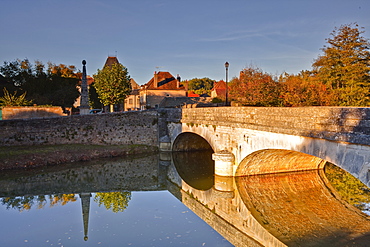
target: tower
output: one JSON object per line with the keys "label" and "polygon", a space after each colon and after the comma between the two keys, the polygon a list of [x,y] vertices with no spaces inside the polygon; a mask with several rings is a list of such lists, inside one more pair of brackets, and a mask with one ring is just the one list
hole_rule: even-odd
{"label": "tower", "polygon": [[86,61],[84,60],[82,61],[83,67],[82,79],[81,86],[81,96],[80,107],[79,107],[81,116],[82,115],[90,113],[89,112],[90,107],[89,106],[89,101],[88,88],[86,76]]}

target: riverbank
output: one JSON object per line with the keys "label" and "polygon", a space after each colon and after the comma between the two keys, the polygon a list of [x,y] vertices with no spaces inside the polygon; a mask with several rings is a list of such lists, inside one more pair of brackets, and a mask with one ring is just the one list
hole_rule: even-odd
{"label": "riverbank", "polygon": [[99,158],[114,157],[136,154],[153,153],[159,150],[157,147],[142,145],[92,145],[73,144],[69,145],[57,145],[23,146],[4,146],[0,147],[0,170],[23,169],[27,169],[51,165],[55,165],[80,161],[86,161]]}

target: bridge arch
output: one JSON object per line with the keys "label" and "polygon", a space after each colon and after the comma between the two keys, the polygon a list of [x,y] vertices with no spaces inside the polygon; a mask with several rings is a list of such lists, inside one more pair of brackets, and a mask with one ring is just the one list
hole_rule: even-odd
{"label": "bridge arch", "polygon": [[174,141],[172,147],[172,151],[198,151],[207,150],[211,151],[214,149],[211,145],[206,139],[199,135],[191,132],[183,132],[178,135]]}
{"label": "bridge arch", "polygon": [[366,185],[370,186],[370,156],[370,145],[364,145],[354,144],[343,142],[338,142],[324,139],[270,132],[249,129],[242,126],[238,127],[222,125],[198,124],[192,124],[182,123],[180,134],[178,134],[179,139],[183,133],[192,133],[207,141],[214,151],[215,168],[218,175],[225,176],[235,176],[239,165],[245,157],[257,151],[268,149],[280,149],[294,151],[317,157],[334,164],[348,172],[357,178]]}
{"label": "bridge arch", "polygon": [[263,149],[252,153],[245,157],[240,163],[235,173],[235,176],[257,175],[264,174],[280,173],[302,171],[323,169],[326,163],[326,161],[318,157],[304,153],[296,151],[280,149]]}
{"label": "bridge arch", "polygon": [[214,177],[213,177],[215,168],[212,158],[213,149],[206,139],[199,135],[194,133],[188,132],[183,132],[178,135],[174,141],[172,147],[172,159],[177,171],[180,176],[186,183],[199,190],[208,190],[213,187],[214,181]]}

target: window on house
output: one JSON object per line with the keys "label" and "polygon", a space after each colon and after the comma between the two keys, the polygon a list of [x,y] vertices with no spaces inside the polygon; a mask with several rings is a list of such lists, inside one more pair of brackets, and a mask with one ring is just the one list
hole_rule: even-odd
{"label": "window on house", "polygon": [[133,104],[133,100],[131,99],[129,99],[129,104]]}

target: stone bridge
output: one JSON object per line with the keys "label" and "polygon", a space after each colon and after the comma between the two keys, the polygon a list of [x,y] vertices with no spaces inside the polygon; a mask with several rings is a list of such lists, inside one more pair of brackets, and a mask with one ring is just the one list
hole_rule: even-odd
{"label": "stone bridge", "polygon": [[209,107],[202,108],[162,109],[146,111],[47,118],[11,120],[0,121],[0,146],[48,145],[53,144],[72,144],[129,145],[134,144],[156,146],[163,150],[174,151],[208,149],[212,150],[215,163],[215,171],[217,175],[226,176],[241,176],[251,174],[259,174],[283,172],[302,170],[321,169],[327,160],[349,172],[364,183],[369,186],[370,124],[370,108],[340,107],[296,107],[292,108],[258,107]]}
{"label": "stone bridge", "polygon": [[182,108],[181,123],[167,118],[167,134],[159,140],[162,149],[169,149],[176,151],[212,149],[216,175],[227,176],[237,176],[319,169],[323,168],[326,161],[330,162],[344,169],[369,186],[370,152],[370,108],[334,107],[271,108],[260,107],[217,107],[212,108]]}

